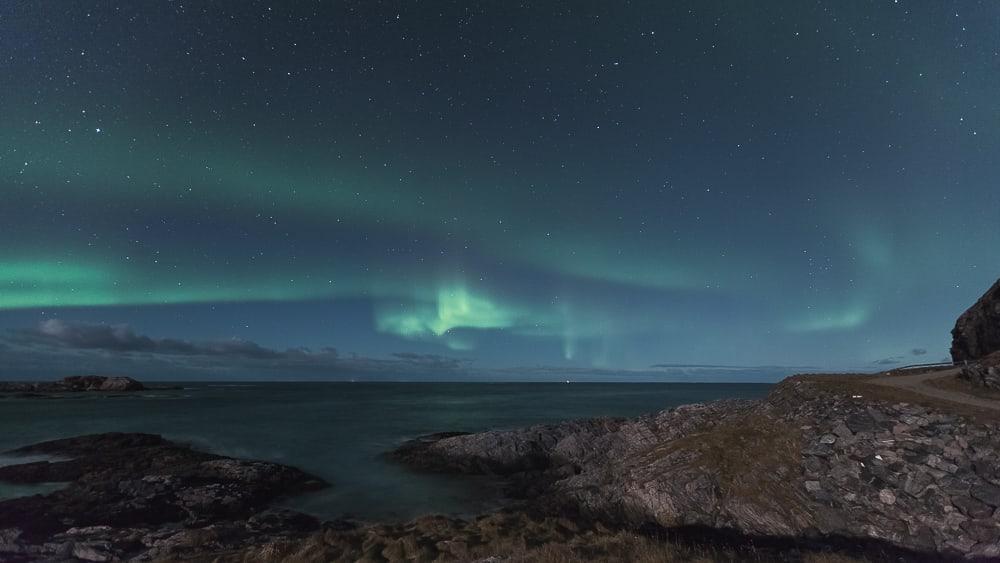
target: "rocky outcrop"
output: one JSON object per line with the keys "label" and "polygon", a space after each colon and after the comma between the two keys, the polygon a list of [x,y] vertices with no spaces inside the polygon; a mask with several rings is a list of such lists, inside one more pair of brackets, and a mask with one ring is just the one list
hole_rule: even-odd
{"label": "rocky outcrop", "polygon": [[130,391],[140,391],[146,389],[141,383],[129,377],[117,376],[106,377],[104,376],[73,376],[62,379],[60,384],[74,391],[109,391],[113,392]]}
{"label": "rocky outcrop", "polygon": [[956,364],[975,361],[994,352],[1000,351],[1000,280],[998,280],[977,302],[959,317],[952,332],[953,340],[951,350],[952,359]]}
{"label": "rocky outcrop", "polygon": [[793,378],[778,385],[765,401],[727,401],[685,406],[632,420],[596,420],[534,427],[520,430],[432,438],[406,444],[393,457],[423,469],[497,473],[511,478],[513,493],[529,497],[534,506],[637,526],[652,523],[666,530],[694,527],[724,530],[755,537],[791,537],[880,542],[916,553],[1000,558],[1000,428],[994,423],[974,422],[945,411],[906,403],[878,400],[832,388],[810,378]]}
{"label": "rocky outcrop", "polygon": [[322,480],[294,468],[273,463],[235,459],[202,452],[166,440],[158,435],[113,433],[85,436],[42,443],[5,453],[14,456],[54,456],[54,459],[0,467],[0,481],[19,483],[67,482],[66,488],[47,494],[0,501],[0,560],[71,559],[106,561],[128,557],[143,560],[178,557],[186,553],[201,553],[237,548],[267,540],[301,536],[320,526],[314,518],[293,512],[268,510],[268,505],[275,499],[327,486]]}
{"label": "rocky outcrop", "polygon": [[72,376],[53,382],[0,382],[0,392],[33,393],[61,393],[84,392],[110,392],[115,393],[120,392],[143,391],[147,389],[142,383],[129,377],[119,376],[92,376]]}

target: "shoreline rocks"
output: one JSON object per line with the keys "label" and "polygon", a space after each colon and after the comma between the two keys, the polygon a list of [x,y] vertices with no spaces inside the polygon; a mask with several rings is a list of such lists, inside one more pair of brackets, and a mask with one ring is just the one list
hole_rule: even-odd
{"label": "shoreline rocks", "polygon": [[40,559],[96,561],[182,559],[230,561],[279,561],[291,555],[303,561],[403,560],[452,561],[496,556],[507,562],[510,552],[546,543],[586,561],[607,548],[699,555],[699,549],[731,550],[737,560],[742,550],[792,560],[809,550],[892,560],[1000,558],[1000,428],[995,421],[976,421],[945,410],[868,396],[863,383],[833,384],[821,377],[794,377],[781,383],[763,400],[727,400],[688,405],[636,418],[600,418],[473,434],[453,432],[427,436],[403,445],[387,456],[412,468],[428,471],[492,475],[507,482],[512,501],[505,509],[468,520],[427,516],[406,523],[362,525],[344,521],[321,523],[310,515],[268,507],[275,499],[327,487],[322,480],[285,465],[225,457],[195,450],[151,434],[102,434],[45,442],[6,453],[49,459],[0,468],[1,481],[24,484],[66,482],[66,488],[46,494],[0,501],[0,561],[26,561]]}
{"label": "shoreline rocks", "polygon": [[8,456],[50,456],[54,459],[0,467],[0,481],[22,484],[66,482],[66,487],[44,495],[14,498],[0,501],[0,560],[69,559],[104,561],[120,559],[151,560],[240,548],[272,540],[300,537],[319,528],[316,518],[291,511],[270,509],[268,505],[279,498],[328,487],[324,480],[291,467],[269,462],[243,460],[202,452],[169,441],[157,435],[109,433],[50,441],[6,452]]}

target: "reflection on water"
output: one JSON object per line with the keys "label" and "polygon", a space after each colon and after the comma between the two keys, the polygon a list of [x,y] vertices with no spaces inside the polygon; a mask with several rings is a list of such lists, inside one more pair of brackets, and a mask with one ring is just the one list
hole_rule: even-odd
{"label": "reflection on water", "polygon": [[0,500],[21,497],[30,496],[38,494],[47,494],[65,487],[67,483],[45,483],[25,485],[26,484],[15,484],[0,482]]}
{"label": "reflection on water", "polygon": [[58,461],[68,459],[47,455],[16,455],[0,453],[0,467],[12,465],[16,465],[39,462],[40,461]]}
{"label": "reflection on water", "polygon": [[[0,500],[34,495],[39,494],[46,494],[65,487],[66,483],[17,484],[0,482]],[[59,461],[65,459],[53,456],[43,455],[20,455],[0,454],[0,467],[6,466],[40,462],[41,461]]]}

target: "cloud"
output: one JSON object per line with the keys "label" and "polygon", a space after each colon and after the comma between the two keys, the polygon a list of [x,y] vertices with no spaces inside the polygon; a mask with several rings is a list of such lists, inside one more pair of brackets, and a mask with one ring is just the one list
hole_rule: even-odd
{"label": "cloud", "polygon": [[158,338],[145,335],[126,325],[97,324],[50,320],[31,327],[0,332],[0,379],[52,379],[72,374],[93,373],[130,375],[149,381],[216,379],[243,380],[277,380],[496,381],[718,381],[771,382],[800,371],[816,371],[810,367],[661,364],[638,370],[621,370],[566,366],[533,366],[502,368],[474,367],[471,359],[408,351],[393,352],[382,358],[340,353],[334,347],[274,349],[247,340],[197,341],[174,338]]}
{"label": "cloud", "polygon": [[226,373],[251,376],[257,374],[291,376],[300,375],[340,377],[356,374],[394,374],[404,376],[409,373],[433,374],[464,369],[470,360],[437,355],[397,352],[386,358],[373,358],[355,355],[343,356],[334,347],[273,349],[248,340],[194,341],[172,338],[155,338],[136,332],[131,326],[69,322],[60,320],[47,320],[33,328],[10,330],[0,338],[0,375],[42,373],[46,376],[67,372],[136,370],[144,374],[148,372],[169,374],[171,378],[184,373]]}
{"label": "cloud", "polygon": [[752,366],[685,364],[657,364],[644,369],[618,369],[554,366],[530,366],[492,370],[488,375],[494,375],[506,379],[530,381],[545,381],[600,382],[615,381],[642,382],[717,382],[770,383],[798,373],[822,371],[818,368],[807,366]]}
{"label": "cloud", "polygon": [[884,358],[873,361],[873,364],[878,365],[897,365],[902,363],[903,357],[901,356],[893,356],[895,357]]}
{"label": "cloud", "polygon": [[421,366],[432,368],[459,369],[468,363],[471,360],[454,358],[435,354],[422,354],[406,352],[397,352],[390,355],[392,357],[415,366]]}
{"label": "cloud", "polygon": [[[904,354],[874,360],[872,364],[881,365],[897,365],[906,363],[910,356]],[[924,356],[929,352],[923,348],[913,348],[908,352],[912,356]]]}
{"label": "cloud", "polygon": [[203,342],[199,343],[175,339],[156,339],[136,333],[130,326],[81,323],[70,323],[56,319],[40,322],[38,328],[19,331],[20,341],[65,348],[97,350],[125,353],[143,353],[185,356],[216,356],[253,359],[278,359],[289,356],[294,351],[281,352],[263,347],[253,342],[236,339],[214,342]]}
{"label": "cloud", "polygon": [[697,370],[701,369],[750,371],[755,370],[793,370],[816,371],[822,369],[816,366],[782,366],[774,365],[752,366],[729,365],[713,364],[686,364],[664,363],[660,363],[649,366],[653,369],[678,370]]}

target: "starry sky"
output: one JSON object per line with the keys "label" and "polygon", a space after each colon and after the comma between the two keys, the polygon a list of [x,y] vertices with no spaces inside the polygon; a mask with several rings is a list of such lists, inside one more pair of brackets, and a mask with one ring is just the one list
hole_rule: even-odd
{"label": "starry sky", "polygon": [[770,1],[495,2],[253,1],[122,3],[15,1],[0,8],[0,377],[116,368],[179,377],[335,377],[374,372],[507,378],[526,373],[563,379],[563,373],[768,379],[799,369],[872,369],[944,359],[954,319],[1000,275],[1000,3],[983,1]]}

